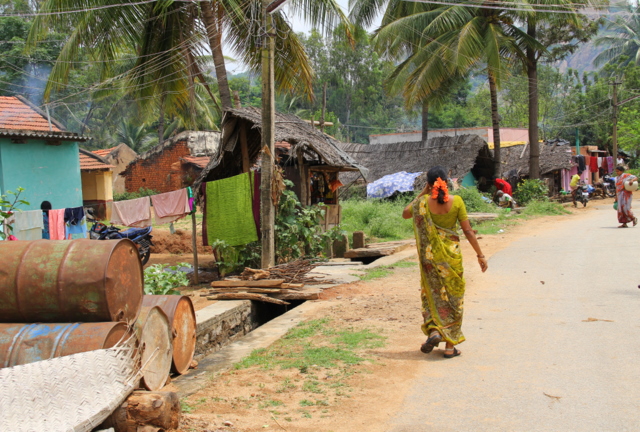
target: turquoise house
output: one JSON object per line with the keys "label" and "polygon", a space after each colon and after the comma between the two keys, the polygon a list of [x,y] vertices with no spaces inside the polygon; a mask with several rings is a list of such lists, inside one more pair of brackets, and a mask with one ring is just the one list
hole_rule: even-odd
{"label": "turquoise house", "polygon": [[54,209],[83,206],[81,176],[78,143],[86,141],[90,138],[75,133],[67,132],[64,126],[22,97],[0,97],[0,193],[5,194],[7,190],[14,191],[19,187],[25,189],[20,198],[29,202],[30,206],[20,206],[24,210],[38,210],[43,201],[49,201]]}

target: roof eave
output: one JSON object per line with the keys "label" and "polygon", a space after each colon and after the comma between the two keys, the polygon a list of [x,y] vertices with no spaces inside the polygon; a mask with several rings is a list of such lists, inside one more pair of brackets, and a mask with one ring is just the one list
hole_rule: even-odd
{"label": "roof eave", "polygon": [[42,131],[24,130],[4,129],[0,129],[0,137],[24,139],[39,139],[59,141],[84,142],[91,140],[92,138],[90,137],[69,132]]}

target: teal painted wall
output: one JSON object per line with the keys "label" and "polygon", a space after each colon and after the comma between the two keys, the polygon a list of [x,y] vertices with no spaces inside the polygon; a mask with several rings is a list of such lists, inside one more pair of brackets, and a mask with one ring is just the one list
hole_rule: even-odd
{"label": "teal painted wall", "polygon": [[31,210],[40,209],[41,202],[46,200],[51,202],[53,209],[58,209],[82,206],[82,191],[78,149],[77,143],[65,142],[58,146],[48,145],[43,141],[35,140],[29,140],[24,144],[16,144],[7,139],[0,138],[0,188],[3,195],[8,190],[15,191],[19,186],[25,189],[21,198],[29,202],[30,206],[20,206],[24,210]]}

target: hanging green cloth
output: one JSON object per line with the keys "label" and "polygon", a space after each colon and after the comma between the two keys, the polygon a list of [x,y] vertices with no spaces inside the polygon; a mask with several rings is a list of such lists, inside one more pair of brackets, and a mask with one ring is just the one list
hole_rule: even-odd
{"label": "hanging green cloth", "polygon": [[209,245],[216,240],[222,240],[231,246],[244,245],[258,240],[257,232],[252,210],[252,191],[253,171],[217,181],[207,182],[206,187],[206,216]]}

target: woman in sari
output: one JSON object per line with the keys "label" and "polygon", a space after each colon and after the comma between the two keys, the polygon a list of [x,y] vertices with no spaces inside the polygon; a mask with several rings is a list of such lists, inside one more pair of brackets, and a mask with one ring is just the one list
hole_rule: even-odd
{"label": "woman in sari", "polygon": [[466,237],[476,253],[482,272],[487,271],[488,265],[469,222],[463,200],[460,196],[450,196],[448,192],[446,171],[441,167],[433,167],[427,174],[427,184],[417,197],[402,211],[405,219],[413,218],[415,236],[420,261],[422,313],[424,318],[422,330],[429,337],[421,347],[422,352],[429,353],[444,340],[446,344],[444,358],[452,358],[462,353],[454,346],[466,340],[461,330],[465,285],[459,235],[455,226],[459,223]]}
{"label": "woman in sari", "polygon": [[616,196],[618,221],[622,224],[617,228],[628,228],[628,223],[632,222],[634,227],[638,221],[631,210],[632,192],[626,190],[624,186],[625,182],[637,180],[635,176],[624,172],[625,170],[623,166],[619,166],[615,168],[616,176]]}

